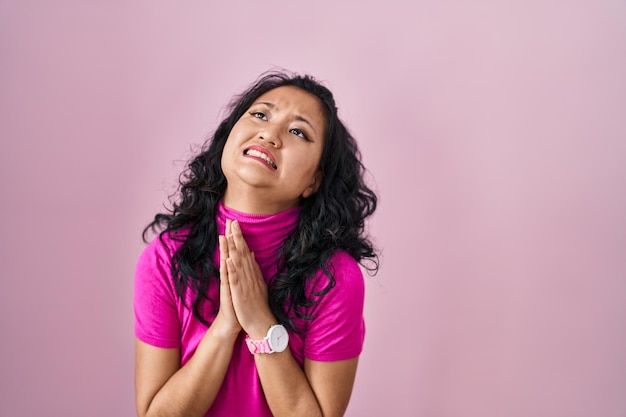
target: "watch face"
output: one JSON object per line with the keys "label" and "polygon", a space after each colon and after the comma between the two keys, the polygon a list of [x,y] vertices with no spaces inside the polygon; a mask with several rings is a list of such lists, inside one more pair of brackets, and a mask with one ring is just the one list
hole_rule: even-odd
{"label": "watch face", "polygon": [[280,325],[275,325],[270,328],[268,335],[268,341],[271,347],[274,352],[281,352],[285,350],[288,344],[289,339],[289,335],[284,326]]}

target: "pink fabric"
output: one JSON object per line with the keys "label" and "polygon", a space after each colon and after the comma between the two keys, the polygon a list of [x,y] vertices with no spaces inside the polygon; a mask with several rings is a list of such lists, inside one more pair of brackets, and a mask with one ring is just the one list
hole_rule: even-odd
{"label": "pink fabric", "polygon": [[[164,235],[165,247],[157,238],[146,247],[138,262],[135,280],[135,335],[144,342],[162,348],[181,348],[181,366],[190,359],[207,328],[196,319],[177,296],[170,272],[170,257],[181,244]],[[338,252],[331,258],[329,266],[336,279],[336,285],[312,310],[315,318],[309,322],[295,321],[304,325],[305,332],[300,335],[291,332],[289,346],[296,361],[302,366],[305,358],[318,361],[333,361],[353,358],[361,353],[365,330],[363,318],[364,285],[362,273],[356,261],[345,252]],[[242,333],[236,341],[231,362],[221,388],[213,405],[206,416],[231,416],[236,415],[271,416],[257,373],[253,356],[249,353]],[[228,208],[219,203],[217,218],[219,233],[224,234],[226,218],[239,220],[245,238],[261,268],[266,281],[275,274],[277,252],[285,237],[295,229],[300,209],[295,208],[273,215],[249,215]],[[308,291],[322,289],[329,279],[319,270]],[[212,299],[218,300],[218,286],[214,285],[209,291]],[[187,301],[192,301],[192,294],[186,294]],[[219,262],[219,250],[213,259]]]}

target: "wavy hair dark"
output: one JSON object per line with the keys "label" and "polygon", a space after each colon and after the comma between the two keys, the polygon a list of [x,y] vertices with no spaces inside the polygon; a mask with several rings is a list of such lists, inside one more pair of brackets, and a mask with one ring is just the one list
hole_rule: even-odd
{"label": "wavy hair dark", "polygon": [[[299,331],[289,316],[290,311],[303,320],[311,319],[308,309],[335,286],[335,278],[327,263],[337,250],[343,250],[352,256],[372,274],[376,273],[379,265],[377,254],[365,230],[365,219],[373,214],[377,205],[377,196],[364,182],[365,171],[356,141],[338,117],[336,105],[332,93],[311,76],[290,74],[285,72],[270,72],[264,74],[247,90],[233,99],[228,107],[229,113],[179,178],[179,187],[168,213],[158,213],[143,232],[143,239],[147,242],[148,231],[160,231],[160,240],[166,232],[183,243],[173,255],[171,270],[179,297],[184,301],[186,289],[194,290],[194,300],[191,307],[194,315],[207,326],[211,323],[201,313],[201,306],[206,302],[212,303],[214,314],[219,307],[218,300],[209,300],[208,289],[219,281],[219,267],[211,262],[218,247],[218,232],[216,218],[217,204],[225,193],[227,182],[221,168],[221,159],[224,146],[233,126],[259,96],[279,86],[294,86],[315,95],[323,103],[327,124],[323,150],[320,162],[323,179],[318,192],[302,200],[300,216],[294,232],[287,237],[283,244],[277,260],[278,272],[269,282],[269,305],[280,322],[292,331]],[[330,280],[323,290],[307,295],[307,283],[320,268]]]}

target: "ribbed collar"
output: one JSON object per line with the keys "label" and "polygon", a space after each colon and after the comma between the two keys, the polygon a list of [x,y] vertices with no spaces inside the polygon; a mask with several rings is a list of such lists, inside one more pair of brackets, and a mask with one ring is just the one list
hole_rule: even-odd
{"label": "ribbed collar", "polygon": [[267,278],[267,273],[274,274],[266,269],[276,265],[276,256],[282,244],[287,236],[295,230],[301,209],[300,207],[291,208],[272,215],[253,214],[249,214],[237,211],[224,205],[220,199],[217,209],[217,223],[220,236],[224,234],[226,219],[237,220],[241,226],[242,232],[249,248],[253,251],[256,259],[264,274]]}

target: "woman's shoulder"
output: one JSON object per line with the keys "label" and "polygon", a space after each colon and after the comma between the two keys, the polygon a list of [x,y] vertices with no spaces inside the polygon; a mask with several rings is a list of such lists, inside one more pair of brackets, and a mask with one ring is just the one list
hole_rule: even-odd
{"label": "woman's shoulder", "polygon": [[153,237],[144,250],[144,253],[148,252],[156,253],[170,257],[177,251],[186,239],[186,231],[169,231],[167,232],[162,232]]}
{"label": "woman's shoulder", "polygon": [[[342,289],[358,290],[364,288],[364,280],[362,271],[359,262],[347,252],[343,250],[337,250],[330,258],[325,267],[318,271],[314,280],[312,288],[314,293],[320,291],[327,292],[323,289],[331,289],[335,288]],[[332,276],[327,275],[327,271]]]}
{"label": "woman's shoulder", "polygon": [[343,250],[337,250],[330,258],[327,264],[328,268],[337,272],[349,272],[358,273],[358,275],[362,275],[360,265],[356,259],[347,252]]}

